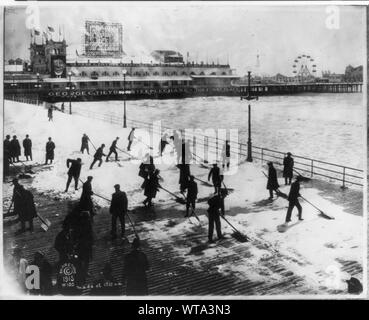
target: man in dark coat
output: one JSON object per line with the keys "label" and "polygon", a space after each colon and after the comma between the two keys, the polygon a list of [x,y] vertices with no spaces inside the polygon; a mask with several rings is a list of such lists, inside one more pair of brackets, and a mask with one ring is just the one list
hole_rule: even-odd
{"label": "man in dark coat", "polygon": [[269,196],[270,194],[269,200],[273,199],[273,191],[276,191],[279,187],[277,176],[277,173],[274,167],[272,162],[268,162],[268,168],[269,166],[268,172],[268,176],[267,187],[266,187],[269,191]]}
{"label": "man in dark coat", "polygon": [[28,134],[27,134],[25,139],[23,140],[24,154],[26,158],[26,161],[30,160],[27,158],[30,157],[31,162],[32,160],[32,143],[31,139],[30,139]]}
{"label": "man in dark coat", "polygon": [[291,154],[292,153],[288,152],[286,157],[284,158],[283,163],[284,168],[283,169],[283,176],[285,179],[285,185],[291,185],[291,181],[293,177],[293,174],[294,160],[291,156]]}
{"label": "man in dark coat", "polygon": [[159,151],[159,156],[162,156],[164,150],[167,144],[169,144],[167,140],[168,139],[168,135],[166,132],[161,138],[160,142]]}
{"label": "man in dark coat", "polygon": [[24,233],[26,230],[26,222],[30,223],[29,224],[29,231],[33,232],[33,220],[37,215],[36,209],[32,193],[24,188],[23,186],[19,184],[18,179],[13,179],[13,185],[14,185],[12,202],[14,202],[14,214],[17,215],[21,224],[21,229],[17,231],[17,234]]}
{"label": "man in dark coat", "polygon": [[92,169],[94,164],[98,161],[99,161],[99,165],[98,166],[100,167],[103,161],[102,158],[103,156],[107,156],[103,153],[104,146],[105,148],[105,144],[102,144],[101,147],[99,147],[96,151],[94,155],[94,159],[90,167],[90,169]]}
{"label": "man in dark coat", "polygon": [[129,134],[127,140],[128,138],[129,143],[128,141],[127,151],[130,151],[130,149],[134,139],[135,139],[135,133],[134,135],[135,129],[136,128],[132,128]]}
{"label": "man in dark coat", "polygon": [[87,154],[89,154],[89,143],[88,145],[89,137],[85,134],[83,134],[81,143],[81,153],[84,153],[85,148],[87,150]]}
{"label": "man in dark coat", "polygon": [[91,196],[94,194],[92,190],[92,186],[91,183],[93,178],[92,176],[88,176],[87,180],[83,185],[82,193],[80,198],[79,207],[81,211],[87,211],[89,212],[91,217],[93,217],[94,213],[93,204]]}
{"label": "man in dark coat", "polygon": [[125,236],[125,214],[127,213],[128,207],[128,202],[127,198],[126,193],[120,190],[120,186],[121,185],[117,184],[113,187],[115,188],[115,193],[112,194],[112,198],[110,207],[109,211],[112,216],[111,223],[112,227],[111,228],[111,235],[113,240],[117,238],[117,219],[119,219],[121,226],[121,237],[124,238]]}
{"label": "man in dark coat", "polygon": [[114,153],[115,157],[115,161],[118,161],[118,154],[116,148],[117,150],[117,143],[119,139],[119,137],[116,137],[116,138],[112,143],[110,147],[109,152],[106,158],[106,162],[110,161],[109,160],[110,155],[113,153]]}
{"label": "man in dark coat", "polygon": [[303,220],[302,217],[302,208],[299,202],[298,197],[300,197],[300,178],[298,175],[295,180],[291,185],[290,192],[288,196],[289,206],[287,212],[286,219],[286,223],[290,222],[291,221],[291,217],[292,211],[295,206],[298,210],[298,216],[299,220]]}
{"label": "man in dark coat", "polygon": [[149,175],[153,172],[154,172],[155,168],[154,161],[153,157],[148,154],[146,154],[144,161],[140,164],[139,168],[139,172],[138,175],[144,179],[146,180]]}
{"label": "man in dark coat", "polygon": [[193,214],[195,209],[195,205],[198,193],[198,189],[197,184],[194,180],[194,176],[190,175],[190,179],[187,185],[186,208],[186,213],[185,217],[188,217],[189,215],[189,209],[191,206],[191,214]]}
{"label": "man in dark coat", "polygon": [[146,180],[145,179],[144,186],[144,195],[147,197],[143,202],[144,205],[150,207],[152,206],[152,199],[156,197],[156,193],[158,192],[159,184],[159,175],[160,171],[156,168],[152,173],[151,172]]}
{"label": "man in dark coat", "polygon": [[180,173],[179,181],[180,187],[180,192],[183,193],[184,193],[187,187],[189,181],[190,173],[190,165],[188,164],[178,164],[177,166],[179,167]]}
{"label": "man in dark coat", "polygon": [[53,121],[53,110],[51,105],[48,109],[48,121]]}
{"label": "man in dark coat", "polygon": [[220,214],[225,214],[222,212],[224,207],[223,204],[222,194],[220,193],[219,193],[208,200],[208,203],[209,207],[207,211],[208,213],[209,224],[208,231],[208,242],[210,243],[214,243],[213,239],[214,225],[215,225],[218,238],[219,239],[223,239],[224,237],[222,234],[221,229]]}
{"label": "man in dark coat", "polygon": [[148,260],[146,256],[143,252],[139,250],[140,242],[138,238],[135,238],[132,243],[132,251],[125,256],[124,261],[124,274],[126,281],[126,294],[131,296],[135,296],[148,295],[148,289],[146,272],[149,268],[149,264]]}
{"label": "man in dark coat", "polygon": [[21,147],[18,140],[16,135],[14,135],[12,140],[10,142],[10,152],[12,159],[13,162],[19,162],[19,157],[21,154]]}
{"label": "man in dark coat", "polygon": [[11,161],[10,150],[10,135],[7,135],[5,141],[4,139],[3,148],[3,163],[4,177],[8,175],[9,173],[9,165]]}
{"label": "man in dark coat", "polygon": [[81,166],[81,158],[77,158],[76,160],[72,159],[67,159],[67,167],[69,168],[68,173],[68,178],[66,186],[65,192],[68,192],[68,189],[70,184],[72,180],[72,178],[74,178],[75,184],[75,190],[78,190],[78,181],[80,176]]}
{"label": "man in dark coat", "polygon": [[55,146],[54,141],[53,143],[51,136],[50,138],[49,136],[48,141],[46,144],[46,156],[45,165],[48,164],[48,160],[50,160],[50,163],[51,165],[54,158],[54,152]]}
{"label": "man in dark coat", "polygon": [[223,175],[220,174],[220,169],[216,163],[215,162],[208,175],[208,180],[209,182],[211,177],[212,178],[212,182],[214,186],[214,190],[215,190],[214,194],[216,194],[220,192],[221,185],[223,180]]}

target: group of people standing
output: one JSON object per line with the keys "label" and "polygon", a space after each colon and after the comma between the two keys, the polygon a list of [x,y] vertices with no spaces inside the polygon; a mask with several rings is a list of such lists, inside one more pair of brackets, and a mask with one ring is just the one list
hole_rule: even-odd
{"label": "group of people standing", "polygon": [[[294,158],[293,160],[292,155],[289,151],[283,161],[283,176],[285,180],[285,185],[291,185],[289,193],[287,197],[289,204],[285,220],[286,223],[290,222],[292,213],[294,207],[296,207],[298,211],[298,218],[300,221],[303,220],[302,215],[302,208],[298,198],[301,197],[300,192],[300,188],[301,176],[297,175],[294,182],[292,183],[293,174],[294,168]],[[273,198],[273,192],[276,192],[277,195],[281,194],[278,181],[276,168],[275,170],[272,162],[268,162],[268,174],[267,189],[269,190],[270,200],[274,199]]]}

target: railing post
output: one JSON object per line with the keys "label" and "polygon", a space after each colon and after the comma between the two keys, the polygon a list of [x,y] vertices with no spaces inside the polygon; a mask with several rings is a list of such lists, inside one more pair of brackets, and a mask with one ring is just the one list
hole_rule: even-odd
{"label": "railing post", "polygon": [[263,164],[264,150],[264,148],[261,148],[261,164]]}
{"label": "railing post", "polygon": [[311,177],[313,177],[313,175],[314,171],[313,173],[314,167],[314,162],[315,161],[311,160]]}
{"label": "railing post", "polygon": [[341,189],[346,189],[347,187],[345,185],[345,176],[346,172],[345,171],[346,167],[343,167],[343,172],[342,183],[343,183],[341,187]]}

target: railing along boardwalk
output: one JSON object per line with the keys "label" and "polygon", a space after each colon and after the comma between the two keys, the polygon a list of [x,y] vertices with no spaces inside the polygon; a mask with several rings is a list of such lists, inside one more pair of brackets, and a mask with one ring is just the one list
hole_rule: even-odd
{"label": "railing along boardwalk", "polygon": [[[364,183],[364,171],[360,169],[311,158],[306,157],[293,154],[295,165],[295,174],[299,173],[304,176],[307,176],[311,178],[316,177],[323,178],[331,182],[340,183],[342,188],[350,186],[362,187]],[[271,161],[280,168],[283,168],[283,158],[287,153],[258,146],[253,146],[252,150],[253,158],[259,161],[263,164],[265,162]],[[123,118],[113,114],[106,114],[94,112],[87,110],[80,111],[76,110],[78,114],[83,116],[101,120],[112,124],[123,125]],[[226,140],[217,137],[207,136],[199,134],[204,140],[205,145],[202,146],[209,151],[219,155]],[[237,153],[240,162],[245,161],[247,154],[247,144],[233,141],[231,141],[231,153]],[[127,125],[131,127],[144,128],[156,131],[152,123],[138,120],[127,119]],[[173,128],[161,126],[162,130],[173,131]],[[236,151],[233,147],[233,144],[237,146]],[[161,135],[163,132],[154,132]],[[192,137],[188,137],[192,140]],[[193,143],[199,143],[197,141]]]}

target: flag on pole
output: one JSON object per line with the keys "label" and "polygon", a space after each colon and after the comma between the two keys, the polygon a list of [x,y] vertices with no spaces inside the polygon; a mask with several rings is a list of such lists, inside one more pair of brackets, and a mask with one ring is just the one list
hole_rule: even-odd
{"label": "flag on pole", "polygon": [[49,26],[47,27],[49,32],[54,32],[55,30],[51,27]]}

